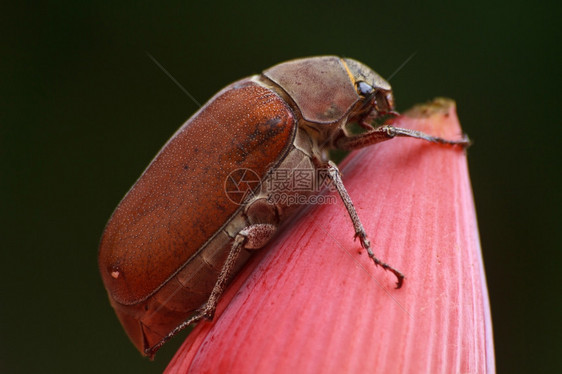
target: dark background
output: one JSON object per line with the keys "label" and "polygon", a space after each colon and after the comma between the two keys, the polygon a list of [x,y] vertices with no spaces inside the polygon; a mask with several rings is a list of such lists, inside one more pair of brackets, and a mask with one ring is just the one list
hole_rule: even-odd
{"label": "dark background", "polygon": [[559,275],[561,253],[560,174],[561,125],[559,109],[561,82],[560,65],[561,25],[555,2],[477,1],[454,4],[369,1],[358,2],[296,1],[247,3],[215,1],[204,4],[141,2],[135,6],[91,4],[70,1],[49,4],[24,2],[1,10],[0,106],[2,293],[1,308],[0,371],[5,373],[116,372],[160,372],[183,339],[176,339],[164,348],[154,364],[142,358],[127,339],[111,309],[97,269],[97,245],[104,226],[115,206],[171,134],[198,108],[146,55],[151,54],[202,104],[223,86],[284,60],[311,55],[334,54],[357,58],[388,78],[411,54],[417,54],[392,80],[399,111],[440,95],[455,98],[463,127],[474,141],[469,159],[491,301],[498,372],[504,373],[561,372],[561,291]]}

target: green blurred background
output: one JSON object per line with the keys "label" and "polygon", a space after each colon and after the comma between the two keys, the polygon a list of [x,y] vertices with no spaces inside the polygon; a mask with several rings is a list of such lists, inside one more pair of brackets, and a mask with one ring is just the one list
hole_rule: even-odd
{"label": "green blurred background", "polygon": [[66,373],[160,372],[183,339],[179,338],[167,345],[154,363],[142,358],[128,341],[110,307],[97,268],[97,246],[102,230],[114,207],[166,140],[198,108],[147,56],[148,51],[202,104],[225,85],[287,59],[311,55],[336,54],[356,58],[388,77],[414,52],[415,56],[392,80],[399,111],[441,95],[456,99],[461,122],[474,141],[469,158],[492,308],[497,366],[499,373],[562,372],[560,349],[562,292],[559,274],[561,254],[560,174],[561,138],[559,106],[562,86],[560,70],[561,32],[560,13],[556,2],[480,1],[449,3],[430,1],[418,6],[408,2],[360,2],[296,1],[243,3],[231,1],[200,3],[142,1],[135,5],[76,2],[27,2],[1,7],[0,114],[2,279],[0,369],[2,373]]}

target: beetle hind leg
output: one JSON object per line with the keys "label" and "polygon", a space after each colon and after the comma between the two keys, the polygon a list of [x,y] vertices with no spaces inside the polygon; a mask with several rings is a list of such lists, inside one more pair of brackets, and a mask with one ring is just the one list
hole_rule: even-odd
{"label": "beetle hind leg", "polygon": [[272,224],[253,224],[240,231],[236,236],[234,242],[216,283],[207,302],[200,312],[201,316],[198,320],[205,318],[211,320],[213,319],[217,304],[231,278],[233,270],[239,257],[242,248],[249,250],[261,249],[271,238],[277,230],[277,226]]}
{"label": "beetle hind leg", "polygon": [[212,320],[218,303],[227,285],[230,280],[238,259],[243,248],[250,250],[262,248],[271,238],[277,230],[277,226],[272,224],[254,224],[245,228],[238,233],[235,238],[229,253],[211,293],[206,303],[200,308],[188,319],[176,327],[154,346],[146,349],[145,354],[151,357],[155,354],[157,350],[175,335],[187,327],[200,321],[203,319]]}

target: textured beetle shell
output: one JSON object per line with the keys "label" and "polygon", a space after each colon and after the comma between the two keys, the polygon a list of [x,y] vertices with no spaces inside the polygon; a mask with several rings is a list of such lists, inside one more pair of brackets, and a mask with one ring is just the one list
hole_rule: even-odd
{"label": "textured beetle shell", "polygon": [[[139,350],[144,343],[138,320],[153,321],[149,328],[157,331],[160,339],[171,330],[170,324],[181,322],[187,317],[186,311],[193,311],[206,301],[227,254],[224,248],[232,239],[220,231],[242,207],[229,200],[224,190],[224,183],[229,173],[239,168],[252,169],[261,179],[287,150],[293,139],[295,130],[293,113],[284,101],[271,90],[246,79],[233,84],[221,91],[179,129],[152,162],[116,209],[107,225],[100,244],[99,259],[100,271],[112,304],[129,335]],[[165,305],[171,311],[177,309],[179,315],[154,315],[151,305]],[[207,248],[201,256],[193,256],[216,236],[212,248]],[[178,296],[183,296],[182,306],[174,306],[173,302]],[[189,277],[196,277],[199,282],[189,282]],[[190,272],[179,272],[186,267],[190,268]]]}
{"label": "textured beetle shell", "polygon": [[[225,222],[240,207],[228,199],[223,187],[229,173],[239,168],[249,168],[262,178],[290,142],[293,130],[292,112],[280,98],[271,91],[250,82],[240,82],[212,99],[209,104],[185,124],[164,147],[119,205],[108,224],[101,242],[99,257],[104,282],[115,300],[124,304],[132,304],[145,299],[155,291],[191,257]],[[115,278],[111,276],[111,271],[119,271],[119,276]]]}

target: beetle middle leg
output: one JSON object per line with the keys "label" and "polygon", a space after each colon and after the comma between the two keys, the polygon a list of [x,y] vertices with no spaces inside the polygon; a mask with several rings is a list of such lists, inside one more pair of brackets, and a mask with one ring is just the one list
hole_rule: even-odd
{"label": "beetle middle leg", "polygon": [[207,301],[202,307],[197,310],[195,314],[175,328],[159,342],[152,347],[145,350],[146,355],[153,356],[158,349],[175,335],[187,327],[204,319],[212,320],[218,303],[228,283],[231,279],[232,274],[242,249],[253,250],[262,248],[271,238],[277,230],[277,226],[272,224],[253,224],[241,230],[236,236],[226,260],[222,267],[220,274]]}
{"label": "beetle middle leg", "polygon": [[350,136],[342,136],[335,141],[335,147],[344,150],[353,150],[378,143],[398,137],[408,137],[420,139],[435,143],[450,145],[459,145],[465,147],[470,146],[470,141],[466,135],[458,140],[450,140],[434,136],[415,130],[395,127],[391,125],[384,125],[364,133]]}
{"label": "beetle middle leg", "polygon": [[347,210],[353,224],[355,231],[355,237],[360,239],[362,247],[365,248],[369,256],[374,262],[375,264],[380,266],[384,269],[393,273],[397,278],[396,289],[401,288],[405,277],[402,273],[390,265],[377,258],[371,248],[370,241],[368,240],[366,232],[359,218],[352,201],[342,181],[340,172],[336,165],[332,161],[328,161],[323,167],[327,167],[329,176],[337,190]]}

